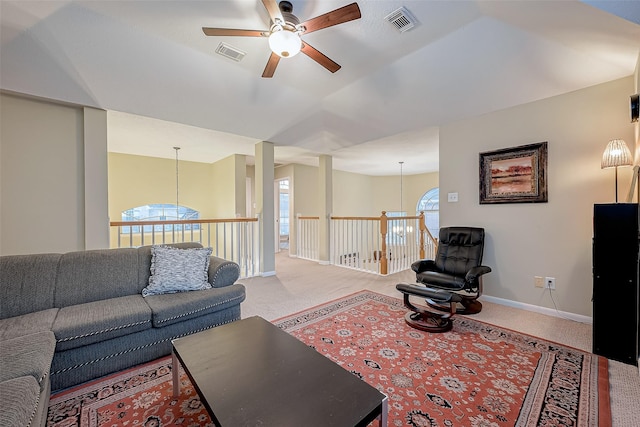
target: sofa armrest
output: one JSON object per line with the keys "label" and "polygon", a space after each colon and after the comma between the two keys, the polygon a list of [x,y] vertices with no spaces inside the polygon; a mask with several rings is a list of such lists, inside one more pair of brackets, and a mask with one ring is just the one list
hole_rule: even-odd
{"label": "sofa armrest", "polygon": [[240,269],[238,264],[215,256],[211,256],[208,271],[208,280],[212,287],[217,288],[223,287],[231,285],[237,281],[240,275]]}

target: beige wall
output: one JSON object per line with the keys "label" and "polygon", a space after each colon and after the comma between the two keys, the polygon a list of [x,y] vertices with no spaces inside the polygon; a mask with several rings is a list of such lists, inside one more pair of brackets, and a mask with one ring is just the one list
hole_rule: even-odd
{"label": "beige wall", "polygon": [[[233,155],[212,164],[211,165],[211,178],[205,190],[209,203],[212,207],[211,211],[207,213],[207,218],[233,218],[237,216],[244,216],[246,212],[245,202],[246,204],[246,163],[245,156],[237,155]],[[191,183],[193,192],[203,191],[202,187],[195,181]]]}
{"label": "beige wall", "polygon": [[[375,188],[373,192],[373,215],[378,215],[383,211],[396,211],[401,210],[405,212],[410,216],[416,214],[416,207],[418,202],[426,192],[434,188],[438,187],[439,177],[439,173],[426,173],[428,174],[402,175],[402,199],[400,196],[400,176],[372,177],[372,182]],[[402,200],[402,206],[399,205]]]}
{"label": "beige wall", "polygon": [[341,171],[334,171],[333,192],[333,215],[338,216],[375,216],[381,213],[375,209],[374,199],[376,192],[375,184],[370,176],[362,175]]}
{"label": "beige wall", "polygon": [[[464,224],[485,227],[487,234],[484,262],[494,270],[485,279],[485,295],[542,307],[555,308],[548,292],[534,287],[533,276],[551,276],[556,278],[555,305],[558,310],[590,316],[592,282],[591,263],[592,212],[594,203],[610,203],[614,201],[614,170],[599,168],[602,154],[609,140],[615,138],[633,141],[634,128],[629,122],[629,96],[634,90],[634,79],[630,77],[586,89],[443,126],[440,131],[440,226]],[[479,205],[478,158],[480,152],[534,143],[548,140],[548,203]],[[626,194],[631,176],[631,168],[619,168],[620,194]],[[450,204],[446,201],[448,192],[459,192],[459,202]]]}
{"label": "beige wall", "polygon": [[[175,160],[154,158],[116,153],[109,153],[109,215],[112,221],[119,221],[123,210],[149,203],[175,203],[176,191]],[[203,218],[230,218],[235,216],[234,204],[245,200],[244,185],[236,185],[228,178],[236,175],[238,170],[244,170],[246,175],[253,179],[253,166],[246,167],[243,157],[238,164],[238,156],[231,156],[212,165],[183,161],[179,161],[180,204],[200,211]],[[334,206],[336,215],[377,216],[383,210],[390,210],[390,204],[384,200],[392,194],[397,196],[399,187],[399,177],[373,177],[338,171],[334,171]],[[317,167],[296,164],[275,168],[275,179],[287,177],[291,179],[291,215],[317,215],[318,203],[317,197],[318,171]],[[437,185],[437,173],[403,177],[407,210],[412,211],[422,194]],[[295,237],[295,223],[290,233]]]}
{"label": "beige wall", "polygon": [[[131,208],[152,203],[176,203],[176,160],[155,158],[117,153],[109,153],[108,175],[109,179],[109,215],[111,221],[120,221],[122,211]],[[185,161],[180,160],[179,165],[179,201],[180,205],[198,210],[203,218],[215,218],[216,209],[210,188],[213,181],[213,167],[209,164]]]}
{"label": "beige wall", "polygon": [[[400,179],[399,175],[382,177],[362,175],[343,171],[333,170],[333,216],[379,216],[382,211],[398,211],[400,201],[399,197]],[[291,181],[290,185],[291,199],[290,204],[291,210],[290,214],[292,219],[299,214],[305,216],[317,216],[320,204],[317,197],[318,175],[318,167],[296,164],[275,168],[275,179],[288,177]],[[429,190],[438,186],[438,173],[403,176],[403,205],[405,211],[412,215],[419,199]],[[295,253],[296,223],[292,220],[290,226],[290,252]]]}
{"label": "beige wall", "polygon": [[[36,99],[20,97],[2,93],[0,97],[0,177],[0,255],[48,252],[60,252],[108,246],[108,224],[106,220],[106,139],[105,131],[106,113],[101,110],[58,104]],[[91,188],[84,185],[91,182]]]}
{"label": "beige wall", "polygon": [[[175,203],[178,195],[179,204],[200,211],[200,217],[204,219],[236,217],[236,212],[244,216],[246,199],[246,156],[234,155],[211,164],[178,160],[179,195],[176,194],[176,159],[164,159],[116,153],[109,153],[108,181],[109,185],[109,214],[111,221],[120,221],[122,212],[130,208],[153,203]],[[117,246],[117,236],[115,228],[111,233],[111,246]]]}
{"label": "beige wall", "polygon": [[[373,176],[363,175],[337,170],[333,170],[333,215],[340,216],[379,216],[382,211],[398,211],[400,202],[399,192],[400,188],[400,176]],[[277,178],[286,176],[293,177],[293,196],[294,214],[318,216],[318,202],[315,189],[318,181],[318,167],[299,165],[292,165],[288,167],[277,168]],[[418,200],[429,190],[438,186],[438,173],[403,176],[403,209],[411,215],[415,210]]]}

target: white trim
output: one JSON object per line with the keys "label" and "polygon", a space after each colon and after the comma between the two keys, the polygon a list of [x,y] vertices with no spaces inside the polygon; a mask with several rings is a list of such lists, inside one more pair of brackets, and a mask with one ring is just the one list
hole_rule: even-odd
{"label": "white trim", "polygon": [[277,275],[275,271],[270,271],[268,272],[262,272],[261,275],[263,277],[269,277]]}
{"label": "white trim", "polygon": [[525,310],[540,313],[545,315],[557,317],[575,321],[582,323],[592,324],[593,320],[591,316],[586,316],[573,313],[560,311],[555,309],[548,308],[519,302],[490,296],[484,295],[480,299],[489,302]]}
{"label": "white trim", "polygon": [[331,265],[331,261],[323,261],[325,260],[317,262],[321,265]]}

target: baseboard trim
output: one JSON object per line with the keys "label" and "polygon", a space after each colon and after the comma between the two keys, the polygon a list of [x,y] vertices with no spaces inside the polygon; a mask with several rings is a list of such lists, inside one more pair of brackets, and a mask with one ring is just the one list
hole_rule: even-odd
{"label": "baseboard trim", "polygon": [[276,272],[274,271],[269,271],[267,272],[262,272],[261,275],[262,277],[266,277],[275,276],[276,274]]}
{"label": "baseboard trim", "polygon": [[319,261],[319,264],[322,265],[331,265],[331,262],[329,261]]}
{"label": "baseboard trim", "polygon": [[591,324],[593,323],[593,319],[589,316],[579,315],[574,313],[566,312],[548,308],[519,302],[485,295],[482,295],[481,300],[502,305],[525,310],[555,317],[571,320],[582,323]]}

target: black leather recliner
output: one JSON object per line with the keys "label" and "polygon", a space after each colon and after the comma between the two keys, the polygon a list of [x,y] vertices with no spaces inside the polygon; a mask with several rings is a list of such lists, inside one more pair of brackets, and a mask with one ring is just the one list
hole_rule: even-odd
{"label": "black leather recliner", "polygon": [[[419,285],[403,283],[396,284],[396,289],[403,293],[405,306],[411,310],[404,318],[411,327],[432,332],[444,332],[452,329],[452,315],[457,314],[474,314],[481,311],[482,305],[477,299],[482,294],[482,276],[491,271],[490,267],[481,265],[484,245],[484,229],[475,227],[446,227],[440,229],[439,238],[435,260],[420,260],[413,263],[411,269],[416,272],[416,281]],[[424,298],[428,308],[414,305],[410,300],[412,296]]]}

